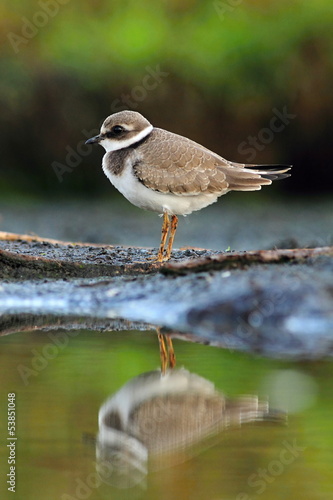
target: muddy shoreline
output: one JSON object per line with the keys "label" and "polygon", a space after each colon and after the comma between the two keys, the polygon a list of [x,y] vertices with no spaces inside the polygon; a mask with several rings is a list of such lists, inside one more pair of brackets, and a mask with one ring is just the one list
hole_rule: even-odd
{"label": "muddy shoreline", "polygon": [[[181,221],[171,262],[160,264],[150,259],[156,255],[161,222],[156,215],[133,209],[124,201],[72,202],[0,204],[1,230],[19,233],[10,235],[3,232],[0,238],[0,323],[2,334],[39,329],[46,332],[48,328],[105,330],[106,334],[118,328],[141,329],[160,327],[183,339],[283,359],[318,359],[333,355],[333,295],[332,204],[329,200],[313,202],[289,200],[285,203],[275,201],[248,205],[246,196],[239,197],[239,204],[234,203],[236,196],[223,200],[223,207],[217,204]],[[197,245],[205,248],[183,248],[182,245]],[[29,235],[33,230],[42,236]]]}
{"label": "muddy shoreline", "polygon": [[333,266],[333,248],[303,249],[221,253],[204,250],[179,250],[175,252],[177,258],[165,264],[147,261],[152,249],[116,247],[108,247],[44,241],[40,239],[25,241],[23,235],[10,238],[2,239],[0,247],[0,260],[7,257],[7,267],[2,264],[2,280],[0,288],[0,315],[7,318],[4,325],[19,322],[20,315],[44,316],[51,315],[69,319],[64,323],[71,325],[70,317],[85,318],[90,326],[96,318],[106,328],[113,329],[110,320],[118,320],[160,327],[198,341],[273,357],[308,359],[325,357],[333,355],[333,290],[332,286]]}

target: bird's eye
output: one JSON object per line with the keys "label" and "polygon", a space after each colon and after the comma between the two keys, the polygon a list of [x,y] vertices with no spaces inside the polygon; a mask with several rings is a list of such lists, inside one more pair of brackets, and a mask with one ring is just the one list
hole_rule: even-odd
{"label": "bird's eye", "polygon": [[115,134],[119,134],[123,132],[124,130],[124,128],[122,126],[116,125],[112,128],[112,132]]}
{"label": "bird's eye", "polygon": [[116,125],[112,127],[111,131],[106,132],[104,135],[108,138],[112,138],[116,136],[122,134],[120,133],[124,132],[124,128],[123,127],[119,125]]}

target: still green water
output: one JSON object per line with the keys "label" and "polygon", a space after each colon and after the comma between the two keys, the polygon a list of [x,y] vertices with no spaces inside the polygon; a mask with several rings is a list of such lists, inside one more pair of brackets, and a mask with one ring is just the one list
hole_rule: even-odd
{"label": "still green water", "polygon": [[[140,483],[128,489],[126,482],[117,487],[101,480],[96,471],[95,439],[98,432],[98,413],[103,402],[134,377],[159,367],[158,343],[156,334],[149,332],[112,332],[78,331],[69,336],[65,331],[54,332],[36,331],[12,334],[0,338],[1,433],[0,466],[1,489],[0,498],[13,498],[33,500],[104,499],[178,499],[247,500],[260,498],[272,500],[279,499],[333,499],[333,418],[332,365],[330,361],[294,363],[272,360],[174,339],[178,367],[184,366],[189,372],[197,374],[213,383],[218,390],[233,399],[245,394],[258,395],[260,399],[268,397],[272,408],[288,412],[288,422],[261,422],[232,426],[200,444],[188,453],[174,453],[173,457],[160,461],[158,467],[149,466],[147,475]],[[7,489],[8,460],[10,452],[7,427],[7,401],[9,392],[15,394],[16,415],[15,446],[15,494]]]}

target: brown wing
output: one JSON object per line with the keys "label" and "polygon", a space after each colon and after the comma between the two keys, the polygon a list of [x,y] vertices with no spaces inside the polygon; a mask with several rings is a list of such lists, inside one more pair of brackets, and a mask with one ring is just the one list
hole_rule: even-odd
{"label": "brown wing", "polygon": [[143,156],[141,161],[139,156],[137,165],[134,167],[136,175],[145,186],[164,193],[195,195],[203,192],[210,193],[225,191],[228,187],[225,174],[219,167],[219,159],[213,156],[210,151],[206,150],[187,138],[160,129],[154,128],[149,137],[139,146]]}
{"label": "brown wing", "polygon": [[177,194],[194,195],[202,193],[215,193],[219,195],[231,190],[250,191],[261,189],[261,185],[269,185],[275,179],[286,177],[285,173],[289,170],[288,166],[267,166],[241,164],[228,161],[197,143],[186,138],[158,128],[154,128],[150,135],[139,147],[142,154],[138,156],[138,161],[134,168],[137,177],[145,186],[160,192]]}

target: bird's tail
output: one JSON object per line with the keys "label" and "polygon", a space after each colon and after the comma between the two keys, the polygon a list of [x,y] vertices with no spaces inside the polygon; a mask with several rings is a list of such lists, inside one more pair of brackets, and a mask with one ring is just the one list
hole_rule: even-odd
{"label": "bird's tail", "polygon": [[245,164],[229,162],[229,167],[225,173],[228,175],[226,179],[229,185],[229,190],[244,191],[260,190],[262,185],[267,185],[271,184],[273,180],[279,180],[291,176],[287,172],[293,167],[290,165],[267,165]]}

